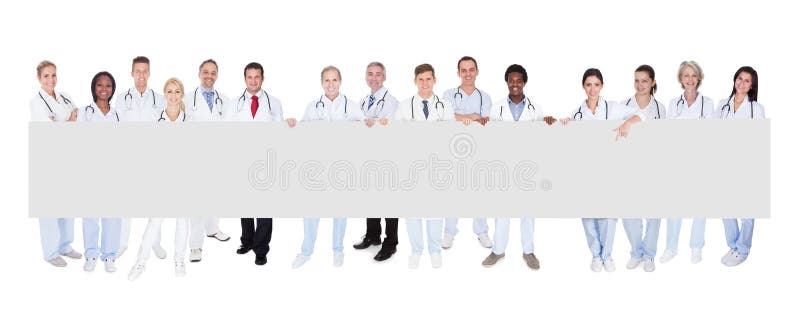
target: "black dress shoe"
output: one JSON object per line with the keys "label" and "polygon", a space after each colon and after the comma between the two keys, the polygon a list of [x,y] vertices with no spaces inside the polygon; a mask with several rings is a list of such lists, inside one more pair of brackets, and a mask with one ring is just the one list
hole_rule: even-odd
{"label": "black dress shoe", "polygon": [[253,248],[245,246],[240,246],[236,251],[237,254],[245,254],[249,252]]}
{"label": "black dress shoe", "polygon": [[259,266],[265,265],[267,263],[267,259],[266,256],[256,256],[255,260],[255,264]]}
{"label": "black dress shoe", "polygon": [[366,238],[368,237],[364,236],[361,242],[357,244],[353,245],[354,248],[359,250],[368,248],[371,246],[378,245],[382,244],[380,238],[376,239],[370,238]]}
{"label": "black dress shoe", "polygon": [[393,248],[385,248],[387,249],[381,248],[381,249],[376,255],[373,259],[377,261],[383,261],[389,259],[396,251],[396,247],[391,247]]}

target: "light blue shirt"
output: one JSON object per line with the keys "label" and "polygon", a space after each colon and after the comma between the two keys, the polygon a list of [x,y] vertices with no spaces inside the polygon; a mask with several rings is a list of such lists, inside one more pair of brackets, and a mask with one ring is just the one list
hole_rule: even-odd
{"label": "light blue shirt", "polygon": [[490,114],[492,102],[489,94],[477,88],[470,96],[459,87],[446,90],[442,98],[443,100],[449,102],[456,114],[478,114],[482,117],[489,116]]}
{"label": "light blue shirt", "polygon": [[521,114],[525,108],[526,99],[525,97],[517,104],[513,103],[513,101],[509,98],[507,99],[509,107],[512,113],[513,117],[515,121],[519,121]]}

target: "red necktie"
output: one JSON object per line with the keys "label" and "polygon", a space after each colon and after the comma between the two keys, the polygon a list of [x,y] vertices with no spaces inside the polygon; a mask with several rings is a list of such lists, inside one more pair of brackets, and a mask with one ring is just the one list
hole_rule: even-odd
{"label": "red necktie", "polygon": [[258,101],[258,96],[255,96],[255,95],[251,97],[252,101],[251,106],[251,112],[254,119],[255,116],[259,106]]}

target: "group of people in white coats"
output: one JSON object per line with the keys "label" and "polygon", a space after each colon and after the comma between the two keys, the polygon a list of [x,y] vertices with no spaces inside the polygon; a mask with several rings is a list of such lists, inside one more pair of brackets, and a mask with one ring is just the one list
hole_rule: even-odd
{"label": "group of people in white coats", "polygon": [[[210,59],[201,63],[198,74],[201,84],[186,95],[182,81],[172,77],[164,84],[163,96],[147,86],[150,73],[150,60],[139,55],[132,62],[133,87],[117,97],[115,106],[110,104],[116,88],[115,78],[108,72],[97,73],[91,83],[93,103],[79,109],[67,94],[55,91],[57,81],[55,64],[45,60],[36,67],[41,88],[30,104],[32,121],[128,122],[137,121],[170,123],[193,121],[241,121],[286,122],[289,127],[296,127],[297,119],[284,119],[281,101],[263,89],[264,69],[259,63],[251,63],[244,67],[245,90],[234,101],[213,88],[218,76],[218,63]],[[433,66],[423,63],[414,68],[414,81],[418,92],[401,103],[383,86],[387,70],[379,61],[368,64],[365,77],[371,92],[357,103],[340,92],[342,77],[340,70],[333,66],[324,67],[319,77],[324,92],[307,105],[301,122],[362,121],[368,128],[376,124],[386,125],[392,120],[415,122],[457,121],[466,125],[476,122],[542,122],[551,125],[559,120],[544,114],[542,107],[523,91],[529,77],[525,68],[516,64],[510,65],[504,75],[509,94],[493,104],[489,94],[476,88],[475,81],[479,73],[477,61],[466,55],[457,62],[461,85],[446,91],[442,97],[435,94],[436,75]],[[599,95],[604,85],[601,71],[592,67],[584,72],[582,84],[587,97],[562,123],[589,120],[625,120],[616,130],[619,136],[627,136],[632,125],[646,120],[736,118],[765,118],[764,107],[757,102],[758,76],[753,68],[744,66],[735,73],[732,93],[714,107],[712,99],[698,92],[705,74],[696,62],[684,61],[678,69],[678,80],[685,92],[665,106],[654,98],[657,88],[654,69],[648,65],[639,66],[634,72],[635,96],[620,102],[609,101]],[[109,273],[116,270],[115,261],[126,250],[131,220],[111,216],[103,219],[83,218],[86,271],[93,271],[99,258]],[[177,218],[175,234],[175,274],[182,277],[186,272],[184,260],[188,244],[190,262],[201,261],[204,235],[225,242],[231,237],[220,231],[217,218]],[[70,218],[40,217],[39,221],[44,260],[60,268],[67,264],[61,255],[78,260],[83,256],[72,248],[74,220]],[[628,270],[642,265],[645,271],[653,271],[661,219],[623,219],[623,226],[631,246]],[[582,222],[592,258],[590,265],[592,271],[614,271],[616,267],[611,255],[616,226],[615,218],[584,218]],[[271,218],[242,218],[239,254],[255,253],[255,265],[266,265],[273,222]],[[735,266],[747,259],[752,243],[753,219],[723,219],[729,249],[720,261],[727,266]],[[505,257],[511,219],[499,215],[495,220],[494,242],[489,236],[486,218],[473,218],[473,230],[481,246],[492,250],[481,264],[489,268]],[[430,263],[433,268],[442,267],[442,249],[452,248],[457,232],[457,218],[427,218],[425,222]],[[388,259],[397,251],[397,219],[386,218],[386,238],[381,242],[380,218],[369,218],[367,222],[367,232],[353,248],[360,249],[382,244],[374,259],[379,262]],[[160,245],[161,217],[148,220],[135,264],[127,277],[133,281],[143,274],[151,250],[159,258],[166,258],[166,252]],[[409,217],[405,220],[411,248],[408,268],[418,268],[424,247],[422,218]],[[312,258],[320,218],[303,218],[304,238],[292,267],[299,268]],[[539,270],[540,264],[534,253],[534,219],[532,215],[519,220],[524,263],[532,270]],[[333,266],[343,265],[346,217],[333,217]],[[663,264],[676,256],[681,218],[667,220],[667,243],[660,259]],[[693,264],[701,261],[706,219],[695,218],[689,245]]]}

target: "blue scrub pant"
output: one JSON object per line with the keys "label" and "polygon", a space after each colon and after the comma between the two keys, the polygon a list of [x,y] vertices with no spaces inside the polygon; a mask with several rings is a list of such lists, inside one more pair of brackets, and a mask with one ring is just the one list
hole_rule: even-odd
{"label": "blue scrub pant", "polygon": [[[304,226],[304,237],[301,249],[301,254],[307,257],[312,255],[316,240],[320,218],[303,218]],[[343,242],[346,226],[346,218],[333,218],[333,241],[332,243],[334,252],[343,252]]]}
{"label": "blue scrub pant", "polygon": [[[488,233],[488,226],[486,218],[473,218],[473,232],[477,235],[484,233]],[[457,227],[458,222],[460,218],[454,217],[450,218],[446,218],[444,232],[451,235],[451,236],[455,236],[459,231]]]}
{"label": "blue scrub pant", "polygon": [[[748,257],[752,244],[752,240],[754,225],[754,219],[723,219],[723,222],[725,231],[726,241],[729,248],[735,250],[745,259]],[[741,221],[741,228],[739,225],[739,221]]]}
{"label": "blue scrub pant", "polygon": [[43,251],[43,256],[44,260],[48,261],[62,254],[66,254],[73,250],[71,244],[74,239],[74,219],[70,218],[39,218],[40,235]]}
{"label": "blue scrub pant", "polygon": [[[440,219],[426,219],[428,250],[429,254],[441,253],[442,232],[443,220],[439,218]],[[407,218],[406,221],[408,234],[413,254],[420,255],[423,250],[422,225],[422,218]]]}
{"label": "blue scrub pant", "polygon": [[[510,223],[512,219],[505,217],[507,218],[495,218],[495,225],[494,242],[492,252],[497,255],[504,254],[509,240]],[[530,254],[534,252],[533,231],[534,233],[534,219],[530,217],[520,218],[520,226],[521,242],[523,254]]]}
{"label": "blue scrub pant", "polygon": [[[691,232],[689,245],[691,249],[699,249],[704,247],[705,241],[704,237],[705,235],[705,230],[706,218],[695,218],[693,221]],[[680,218],[671,218],[667,220],[666,241],[666,250],[670,250],[677,251],[682,219]]]}
{"label": "blue scrub pant", "polygon": [[582,221],[589,248],[593,258],[597,258],[605,261],[611,257],[617,220],[612,218],[583,218]]}
{"label": "blue scrub pant", "polygon": [[[86,258],[100,258],[101,260],[112,259],[116,259],[117,253],[119,249],[122,218],[83,218],[82,222],[85,253]],[[101,224],[102,226],[102,236],[101,233]]]}
{"label": "blue scrub pant", "polygon": [[643,238],[643,219],[622,219],[624,229],[631,246],[630,257],[636,259],[652,259],[656,256],[657,244],[661,219],[657,218],[648,218],[646,221],[646,231]]}

